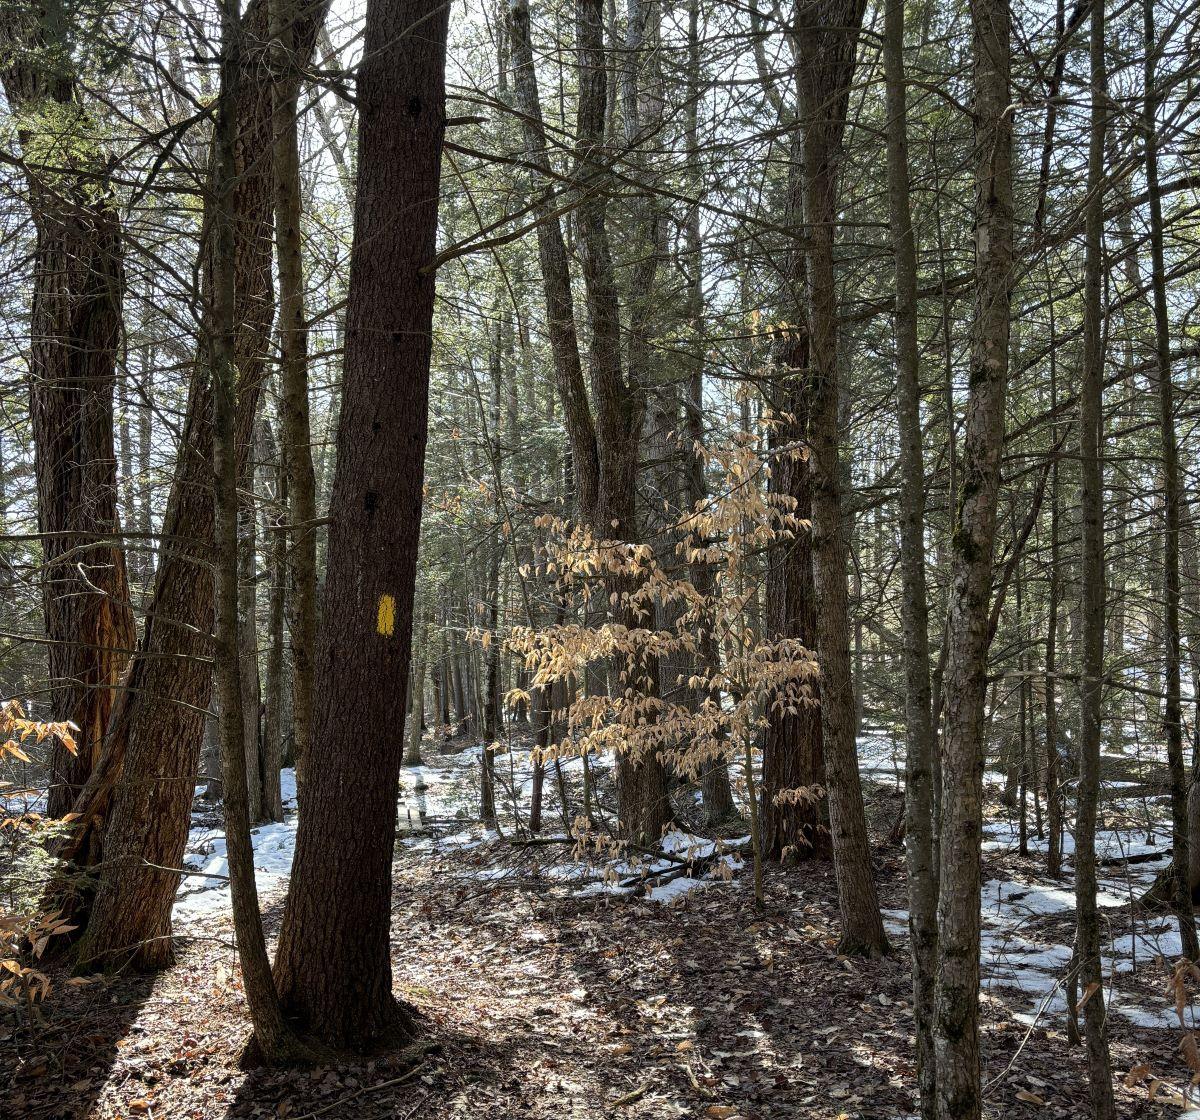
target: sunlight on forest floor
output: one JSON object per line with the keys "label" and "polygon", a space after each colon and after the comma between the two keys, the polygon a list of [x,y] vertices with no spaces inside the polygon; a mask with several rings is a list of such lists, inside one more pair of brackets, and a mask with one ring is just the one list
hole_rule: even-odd
{"label": "sunlight on forest floor", "polygon": [[[355,1117],[702,1117],[900,1118],[911,1114],[913,1099],[909,973],[904,946],[885,962],[838,957],[836,892],[829,865],[768,871],[766,913],[754,913],[742,856],[745,836],[713,843],[679,829],[664,838],[662,858],[591,861],[574,852],[547,780],[546,832],[538,845],[510,844],[514,818],[502,811],[497,833],[475,823],[480,748],[456,743],[403,773],[396,855],[393,944],[396,989],[416,1007],[440,1048],[411,1080],[389,1089],[397,1074],[386,1059],[309,1073],[239,1072],[234,1061],[247,1027],[224,881],[196,876],[184,880],[174,914],[182,949],[178,967],[150,981],[128,976],[70,991],[44,1033],[44,1050],[59,1071],[54,1083],[17,1072],[7,1114],[26,1116],[171,1117]],[[1015,811],[998,807],[1000,775],[990,774],[982,901],[987,1115],[1082,1116],[1086,1091],[1082,1052],[1066,1045],[1063,980],[1069,965],[1074,918],[1071,880],[1049,880],[1030,807],[1029,857],[1018,857]],[[1148,1062],[1163,1088],[1187,1083],[1177,1048],[1180,1025],[1166,987],[1178,936],[1171,921],[1149,914],[1130,922],[1130,905],[1169,857],[1162,806],[1137,783],[1114,780],[1106,786],[1099,846],[1114,1065],[1119,1079]],[[256,867],[268,933],[277,929],[295,838],[295,775],[286,772],[286,821],[255,829]],[[902,781],[889,739],[871,736],[859,742],[873,831],[881,839],[896,818]],[[224,840],[213,808],[199,799],[186,860],[198,873],[225,874]],[[879,883],[890,937],[906,939],[906,887],[900,849],[880,845]],[[531,770],[527,745],[497,759],[506,803],[528,804]],[[1150,1102],[1144,1087],[1119,1087],[1121,1116],[1179,1116],[1179,1108]],[[580,795],[582,759],[563,763],[572,800]],[[595,794],[603,802],[609,775],[592,759]],[[677,866],[680,856],[703,870]]]}

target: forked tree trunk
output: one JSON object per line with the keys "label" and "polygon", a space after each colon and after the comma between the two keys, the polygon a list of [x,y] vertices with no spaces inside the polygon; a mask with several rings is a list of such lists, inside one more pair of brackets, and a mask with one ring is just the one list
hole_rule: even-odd
{"label": "forked tree trunk", "polygon": [[225,788],[224,809],[233,919],[246,999],[259,1049],[271,1061],[301,1057],[300,1049],[283,1019],[270,970],[258,904],[248,801],[245,744],[243,665],[239,649],[241,628],[239,521],[244,519],[244,505],[239,501],[238,482],[243,469],[239,461],[236,424],[235,305],[236,246],[231,199],[238,166],[236,155],[236,87],[247,77],[240,67],[241,33],[236,0],[223,0],[220,78],[214,145],[212,260],[206,363],[212,374],[214,405],[212,432],[215,577],[215,672],[220,705],[219,732]]}
{"label": "forked tree trunk", "polygon": [[393,996],[390,954],[391,872],[407,681],[423,484],[435,276],[423,270],[433,261],[436,243],[440,162],[445,119],[444,66],[449,7],[433,0],[368,0],[364,52],[358,79],[359,164],[348,302],[342,409],[332,496],[328,562],[316,666],[317,696],[323,698],[314,726],[323,764],[308,771],[292,875],[274,970],[285,1009],[306,1030],[328,1045],[355,1051],[413,1032],[412,1018]]}
{"label": "forked tree trunk", "polygon": [[935,998],[935,1037],[938,1117],[942,1120],[979,1120],[982,1102],[978,1015],[980,992],[980,917],[983,741],[989,607],[1009,359],[1010,297],[1013,255],[1010,18],[1008,0],[972,0],[971,15],[973,27],[976,203],[975,313],[972,328],[969,392],[961,457],[957,521],[951,540],[952,581],[948,606],[946,667],[943,682],[945,714],[942,748],[943,781],[938,922],[938,974]]}
{"label": "forked tree trunk", "polygon": [[[78,950],[81,966],[132,958],[137,968],[160,968],[173,961],[169,919],[179,877],[172,869],[180,866],[187,835],[194,782],[211,685],[213,585],[208,548],[213,538],[213,508],[211,498],[212,384],[203,355],[194,368],[174,477],[163,522],[162,541],[145,628],[129,671],[128,686],[113,709],[104,757],[74,806],[85,832],[107,819],[104,869],[87,929]],[[230,203],[235,213],[235,357],[239,378],[235,422],[239,469],[248,450],[264,377],[273,303],[270,263],[273,196],[270,162],[260,157],[272,144],[270,86],[258,80],[259,52],[251,47],[266,40],[267,0],[252,0],[242,19],[245,43],[241,64],[255,72],[237,87],[237,173]],[[295,23],[296,51],[307,58],[325,9],[318,5]],[[211,291],[212,249],[204,249],[200,272],[205,292]]]}
{"label": "forked tree trunk", "polygon": [[[38,532],[43,534],[42,596],[50,688],[50,719],[75,722],[77,751],[74,755],[56,742],[52,749],[48,812],[56,818],[66,814],[99,761],[116,690],[135,640],[117,506],[117,466],[114,448],[113,397],[125,281],[121,230],[99,157],[89,157],[94,129],[71,75],[39,64],[62,45],[46,41],[36,6],[10,5],[0,15],[0,78],[29,161],[24,164],[28,201],[36,232],[28,362],[37,495]],[[42,167],[28,150],[36,128],[40,151],[63,153],[61,167]],[[77,855],[80,863],[96,863],[100,854],[96,835]]]}

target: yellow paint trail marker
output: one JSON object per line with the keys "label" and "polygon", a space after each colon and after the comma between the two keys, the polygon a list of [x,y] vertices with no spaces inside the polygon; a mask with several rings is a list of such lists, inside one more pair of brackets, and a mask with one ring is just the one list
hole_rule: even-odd
{"label": "yellow paint trail marker", "polygon": [[379,597],[377,616],[377,633],[388,638],[394,634],[395,624],[395,600],[393,596],[385,593]]}

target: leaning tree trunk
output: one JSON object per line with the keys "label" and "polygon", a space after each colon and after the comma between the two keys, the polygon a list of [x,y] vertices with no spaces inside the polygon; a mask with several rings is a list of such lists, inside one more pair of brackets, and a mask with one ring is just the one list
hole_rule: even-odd
{"label": "leaning tree trunk", "polygon": [[444,124],[444,66],[449,6],[429,0],[368,0],[363,61],[358,77],[359,163],[347,316],[346,357],[321,628],[316,659],[317,696],[323,698],[314,726],[322,764],[309,769],[275,971],[283,1005],[304,1029],[337,1048],[358,1050],[414,1030],[411,1018],[393,996],[389,940],[392,860],[423,484],[434,291],[431,263],[435,252],[440,161]]}
{"label": "leaning tree trunk", "polygon": [[[17,136],[28,156],[35,121],[41,150],[64,152],[62,167],[43,166],[31,158],[23,165],[36,236],[28,359],[39,529],[43,547],[42,592],[50,687],[50,718],[76,723],[76,754],[56,742],[52,749],[48,812],[56,818],[66,814],[99,761],[117,686],[135,640],[117,506],[117,467],[114,449],[113,398],[125,283],[121,228],[104,176],[103,159],[88,156],[95,130],[72,77],[48,62],[59,45],[46,41],[34,7],[11,5],[0,16],[0,77],[12,114],[23,122]],[[96,863],[100,853],[94,834],[76,856],[81,863]],[[53,144],[44,133],[62,131]]]}
{"label": "leaning tree trunk", "polygon": [[943,679],[945,714],[942,748],[943,779],[938,920],[939,943],[934,1025],[938,1115],[941,1120],[979,1120],[982,1102],[978,1013],[980,993],[980,914],[983,740],[989,609],[1009,357],[1010,294],[1013,257],[1012,177],[1012,123],[1010,85],[1010,14],[1007,0],[973,0],[976,226],[975,313],[972,328],[969,393],[961,455],[957,524],[951,539],[952,580],[948,606],[946,664]]}
{"label": "leaning tree trunk", "polygon": [[[79,948],[81,965],[131,957],[138,968],[159,968],[171,963],[170,915],[182,857],[211,681],[213,586],[208,547],[213,538],[213,510],[210,495],[212,435],[212,385],[203,355],[193,373],[175,472],[164,518],[161,548],[145,628],[129,672],[128,686],[114,707],[104,757],[74,806],[84,827],[97,827],[106,817],[105,863],[91,917]],[[239,84],[236,98],[238,170],[230,204],[235,214],[235,359],[239,375],[235,422],[239,469],[249,446],[266,367],[273,302],[270,265],[273,192],[270,161],[260,157],[271,147],[271,89],[256,78],[260,52],[246,49],[241,63],[255,73]],[[248,48],[266,39],[267,0],[252,0],[243,17],[243,32]],[[308,57],[325,10],[318,4],[294,28],[297,55]],[[206,291],[211,291],[212,250],[204,250],[200,271]],[[212,326],[201,322],[202,338]]]}
{"label": "leaning tree trunk", "polygon": [[874,954],[889,951],[875,890],[855,742],[854,704],[848,644],[849,620],[847,581],[848,551],[841,494],[842,474],[839,451],[839,368],[834,242],[838,216],[838,163],[865,0],[842,0],[830,3],[802,3],[798,9],[797,51],[804,227],[806,237],[805,286],[810,365],[809,464],[811,468],[818,657],[821,667],[821,719],[832,842],[842,926],[841,951]]}

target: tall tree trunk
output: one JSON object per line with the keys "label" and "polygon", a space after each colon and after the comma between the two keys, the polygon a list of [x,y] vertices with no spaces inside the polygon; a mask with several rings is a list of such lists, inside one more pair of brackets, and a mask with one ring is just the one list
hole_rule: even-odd
{"label": "tall tree trunk", "polygon": [[359,1050],[414,1030],[410,1016],[393,997],[389,946],[391,870],[407,681],[424,472],[435,275],[427,270],[435,254],[441,149],[445,122],[444,64],[449,8],[432,0],[368,0],[363,60],[358,79],[359,157],[341,416],[333,490],[328,562],[316,666],[317,695],[325,700],[316,713],[314,742],[320,744],[322,766],[310,768],[275,970],[284,1007],[308,1031],[337,1048]]}
{"label": "tall tree trunk", "polygon": [[838,318],[834,247],[838,216],[838,166],[865,0],[831,0],[827,2],[802,2],[797,9],[797,60],[801,138],[804,228],[806,238],[805,285],[810,367],[809,462],[812,474],[814,585],[817,601],[818,656],[821,667],[821,718],[834,860],[842,925],[842,952],[876,954],[889,951],[874,884],[854,733],[854,706],[848,643],[850,633],[847,582],[848,545],[843,518],[840,456]]}
{"label": "tall tree trunk", "polygon": [[[170,914],[179,878],[171,869],[180,866],[188,830],[192,792],[211,685],[212,578],[207,548],[213,537],[213,510],[210,494],[212,435],[212,384],[204,355],[199,356],[193,372],[173,482],[164,517],[159,558],[144,631],[129,671],[128,686],[114,706],[104,757],[76,802],[83,833],[107,818],[104,867],[90,920],[79,948],[81,965],[132,955],[136,967],[155,968],[171,963]],[[244,49],[240,64],[255,71],[250,80],[239,82],[236,95],[238,169],[230,203],[235,211],[235,361],[239,377],[235,419],[239,468],[248,450],[266,365],[273,302],[270,263],[273,192],[270,162],[260,158],[272,141],[270,87],[258,80],[259,51]],[[241,20],[247,48],[266,40],[267,0],[252,0]],[[323,4],[310,9],[294,25],[297,54],[307,58],[324,12]],[[200,269],[204,291],[212,291],[212,249],[205,248]],[[202,322],[202,336],[212,328]]]}
{"label": "tall tree trunk", "polygon": [[[763,745],[762,778],[762,842],[764,858],[793,861],[830,854],[830,834],[815,787],[825,785],[821,710],[816,704],[798,707],[794,712],[772,711],[768,713]],[[795,327],[776,345],[776,425],[768,436],[774,452],[769,483],[772,491],[795,500],[794,516],[807,520],[811,516],[811,470],[799,451],[807,436],[808,400],[804,383],[808,365],[808,336],[804,327]],[[816,599],[813,581],[811,532],[801,529],[793,539],[775,542],[767,552],[765,625],[770,639],[797,638],[809,649],[816,648]],[[776,798],[782,792],[802,788],[812,789],[813,799]],[[796,280],[802,286],[803,268]]]}
{"label": "tall tree trunk", "polygon": [[238,171],[236,89],[246,76],[241,67],[241,29],[236,0],[222,0],[220,81],[214,137],[215,167],[210,183],[213,245],[206,364],[211,371],[214,394],[212,433],[215,567],[215,670],[219,703],[219,730],[225,791],[224,813],[233,918],[247,1004],[259,1049],[270,1061],[299,1057],[299,1049],[283,1019],[270,968],[258,904],[248,802],[243,708],[242,660],[240,654],[239,521],[244,520],[244,508],[239,500],[238,481],[244,469],[237,442],[236,295],[236,249],[233,183]]}
{"label": "tall tree trunk", "polygon": [[316,520],[316,485],[312,458],[308,387],[308,355],[301,231],[300,161],[297,134],[297,105],[303,69],[311,47],[297,37],[297,20],[324,23],[319,14],[321,0],[274,0],[271,10],[271,37],[275,75],[273,86],[273,153],[276,257],[278,277],[281,366],[281,450],[286,480],[288,530],[289,618],[294,756],[300,778],[312,739],[313,705],[313,660],[317,643]]}
{"label": "tall tree trunk", "polygon": [[[685,227],[685,243],[687,263],[687,315],[692,334],[688,378],[683,404],[686,456],[685,485],[689,508],[695,509],[708,498],[703,458],[698,452],[705,442],[704,417],[704,391],[705,343],[704,257],[700,215],[699,196],[704,186],[698,174],[690,187],[698,199],[688,206]],[[699,106],[702,101],[700,7],[699,0],[689,0],[685,146],[688,151],[697,151],[699,139]],[[729,778],[727,761],[722,757],[707,764],[700,778],[705,818],[711,827],[731,819],[736,814]],[[705,631],[698,660],[706,671],[718,667],[720,654],[717,641],[711,631]],[[713,587],[712,569],[708,564],[699,561],[692,566],[691,579],[699,594],[708,595]],[[704,697],[698,690],[693,702],[702,704]]]}
{"label": "tall tree trunk", "polygon": [[[43,167],[33,156],[24,164],[29,206],[36,232],[28,361],[39,533],[43,535],[42,596],[50,688],[50,718],[75,722],[77,751],[74,755],[56,742],[52,748],[48,812],[55,818],[66,814],[98,764],[116,691],[137,634],[129,600],[124,552],[120,544],[113,399],[125,284],[122,233],[105,176],[103,156],[93,152],[95,129],[72,75],[58,64],[65,45],[49,40],[37,5],[9,5],[0,16],[0,78],[27,157],[36,130],[41,151],[61,153],[62,167]],[[95,863],[101,854],[94,833],[76,855],[81,863]]]}
{"label": "tall tree trunk", "polygon": [[279,451],[270,422],[264,417],[260,424],[264,491],[272,497],[262,502],[261,528],[265,542],[265,564],[269,579],[267,602],[267,648],[265,657],[262,742],[263,791],[263,814],[266,819],[280,821],[284,820],[280,771],[284,763],[285,626],[287,566],[287,538],[283,528],[286,522],[286,479],[279,458]]}
{"label": "tall tree trunk", "polygon": [[243,725],[243,750],[246,775],[247,809],[253,824],[263,821],[263,787],[264,777],[261,766],[259,744],[261,693],[258,654],[257,599],[257,551],[256,512],[252,481],[255,473],[252,453],[242,466],[244,483],[239,489],[240,510],[238,520],[238,617],[239,633],[237,647],[240,662],[239,677],[241,692],[240,708]]}
{"label": "tall tree trunk", "polygon": [[983,744],[989,608],[1009,358],[1010,295],[1013,257],[1010,14],[1007,0],[972,0],[974,78],[975,232],[975,312],[972,326],[969,391],[961,453],[957,521],[950,545],[952,571],[946,636],[945,713],[942,748],[943,785],[938,922],[938,975],[935,998],[935,1035],[938,1117],[942,1120],[979,1120],[982,1101],[978,1014],[980,991],[980,918]]}
{"label": "tall tree trunk", "polygon": [[1183,951],[1191,961],[1200,957],[1189,879],[1188,785],[1184,756],[1181,693],[1181,667],[1179,541],[1181,521],[1181,496],[1170,349],[1170,328],[1166,288],[1164,233],[1158,162],[1157,122],[1159,97],[1155,72],[1157,55],[1162,46],[1156,40],[1152,0],[1143,0],[1143,15],[1145,62],[1143,116],[1146,173],[1151,223],[1151,285],[1155,330],[1155,347],[1162,470],[1164,527],[1162,577],[1163,605],[1160,626],[1164,652],[1163,669],[1164,702],[1163,719],[1170,777],[1174,882],[1173,901],[1177,912]]}
{"label": "tall tree trunk", "polygon": [[1105,1026],[1106,1010],[1098,912],[1095,837],[1099,792],[1102,727],[1106,585],[1104,567],[1103,420],[1104,347],[1102,336],[1105,140],[1108,108],[1105,57],[1105,0],[1095,0],[1091,14],[1090,49],[1090,127],[1085,234],[1083,346],[1080,396],[1081,522],[1081,616],[1083,631],[1080,696],[1080,731],[1075,842],[1076,939],[1075,952],[1079,981],[1084,991],[1084,1013],[1092,1119],[1109,1120],[1115,1115],[1110,1060]]}
{"label": "tall tree trunk", "polygon": [[909,892],[909,924],[920,1101],[922,1120],[936,1120],[936,1090],[933,1021],[937,947],[937,870],[934,860],[934,768],[937,763],[932,707],[925,556],[925,486],[920,405],[920,360],[917,312],[917,247],[910,206],[904,42],[905,24],[904,0],[885,0],[883,58],[886,85],[888,188],[896,295],[894,324],[897,368],[897,416],[900,446],[900,534],[904,644],[906,739],[905,836]]}
{"label": "tall tree trunk", "polygon": [[[1057,636],[1061,595],[1060,548],[1060,464],[1057,451],[1051,469],[1051,496],[1049,524],[1050,543],[1045,650],[1045,678],[1044,757],[1048,831],[1047,872],[1057,879],[1062,873],[1063,801],[1060,781],[1059,730],[1057,696]],[[1057,408],[1057,366],[1055,352],[1055,319],[1052,303],[1049,310],[1050,327],[1050,401],[1052,413]]]}

